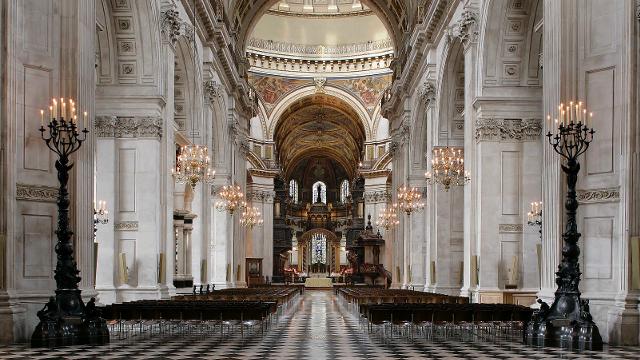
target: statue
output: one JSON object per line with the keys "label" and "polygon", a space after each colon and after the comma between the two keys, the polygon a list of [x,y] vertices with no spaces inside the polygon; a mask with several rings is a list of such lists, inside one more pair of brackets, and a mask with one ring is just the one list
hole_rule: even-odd
{"label": "statue", "polygon": [[321,198],[322,190],[322,185],[320,184],[318,184],[317,192],[317,196],[316,203],[321,203],[322,201],[322,196]]}

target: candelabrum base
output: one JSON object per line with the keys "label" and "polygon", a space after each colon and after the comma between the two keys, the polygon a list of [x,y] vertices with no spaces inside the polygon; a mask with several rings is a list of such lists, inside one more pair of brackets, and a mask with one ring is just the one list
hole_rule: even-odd
{"label": "candelabrum base", "polygon": [[89,344],[94,345],[101,345],[109,343],[109,332],[105,320],[100,315],[93,298],[85,305],[80,296],[81,291],[77,289],[56,290],[56,296],[52,296],[47,304],[37,314],[40,320],[33,333],[31,340],[31,347],[52,347]]}
{"label": "candelabrum base", "polygon": [[603,344],[599,329],[592,319],[589,309],[588,300],[581,300],[579,294],[556,293],[555,301],[551,307],[539,299],[540,309],[535,311],[530,322],[525,326],[523,340],[526,345],[541,347],[558,347],[570,350],[603,350]]}

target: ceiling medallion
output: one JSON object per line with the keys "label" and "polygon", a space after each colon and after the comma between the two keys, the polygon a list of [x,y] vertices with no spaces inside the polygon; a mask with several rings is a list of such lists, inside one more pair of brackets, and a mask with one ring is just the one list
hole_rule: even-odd
{"label": "ceiling medallion", "polygon": [[433,172],[429,172],[425,173],[425,178],[429,184],[434,184],[438,183],[442,185],[445,191],[449,190],[451,186],[462,186],[470,181],[470,177],[469,173],[465,171],[464,164],[464,156],[462,148],[448,147],[434,147],[432,150],[432,156],[431,163]]}

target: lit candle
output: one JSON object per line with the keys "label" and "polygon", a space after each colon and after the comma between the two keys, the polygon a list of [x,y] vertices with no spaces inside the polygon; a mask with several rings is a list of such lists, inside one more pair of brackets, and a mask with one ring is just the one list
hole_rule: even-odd
{"label": "lit candle", "polygon": [[83,112],[83,121],[82,125],[86,130],[87,120],[87,112],[85,112],[87,111]]}
{"label": "lit candle", "polygon": [[589,113],[589,117],[588,119],[589,125],[586,127],[593,126],[593,122],[592,124],[593,121],[592,116],[593,118],[593,113],[591,112]]}
{"label": "lit candle", "polygon": [[57,102],[55,98],[53,100],[53,117],[54,119],[58,117],[58,113]]}
{"label": "lit candle", "polygon": [[66,118],[66,106],[65,102],[61,101],[61,115],[62,119]]}
{"label": "lit candle", "polygon": [[53,117],[53,107],[51,106],[49,106],[49,122]]}
{"label": "lit candle", "polygon": [[40,112],[41,123],[41,127],[44,127],[44,110],[41,109]]}

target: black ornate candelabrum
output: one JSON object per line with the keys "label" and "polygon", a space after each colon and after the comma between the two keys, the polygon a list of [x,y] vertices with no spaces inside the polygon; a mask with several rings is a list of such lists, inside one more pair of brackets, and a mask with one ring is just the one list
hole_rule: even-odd
{"label": "black ornate candelabrum", "polygon": [[[85,306],[81,296],[81,290],[77,287],[81,279],[74,256],[74,249],[72,241],[73,232],[70,228],[69,219],[69,207],[70,203],[67,185],[69,178],[69,172],[74,165],[70,162],[70,155],[79,149],[86,137],[87,129],[80,130],[74,115],[73,101],[69,102],[70,117],[65,120],[65,102],[61,99],[62,111],[60,117],[56,119],[57,107],[51,107],[51,121],[45,126],[41,111],[41,120],[42,124],[39,130],[42,134],[42,138],[51,150],[59,156],[54,165],[57,170],[59,185],[59,191],[57,199],[58,215],[57,228],[55,232],[57,236],[57,242],[55,249],[57,256],[57,263],[54,276],[56,283],[55,296],[50,297],[49,301],[37,314],[40,320],[31,338],[31,344],[36,347],[74,345],[79,344],[103,344],[109,342],[109,335],[105,320],[101,318],[93,297]],[[86,112],[84,121],[86,124]]]}
{"label": "black ornate candelabrum", "polygon": [[586,116],[581,116],[580,108],[575,104],[575,116],[572,116],[574,111],[572,102],[571,107],[567,106],[567,111],[561,111],[560,123],[557,134],[548,133],[549,142],[553,148],[564,160],[562,167],[567,179],[567,194],[565,205],[567,222],[563,237],[562,260],[556,273],[556,280],[557,288],[553,304],[549,307],[546,303],[539,299],[540,308],[534,312],[531,320],[525,328],[523,341],[527,344],[537,346],[551,346],[573,349],[602,350],[602,339],[598,329],[590,313],[588,300],[581,298],[579,288],[580,277],[579,260],[580,249],[577,243],[581,235],[577,230],[576,216],[578,205],[576,194],[576,186],[577,178],[580,168],[578,157],[586,152],[593,138],[594,130],[586,125]]}

